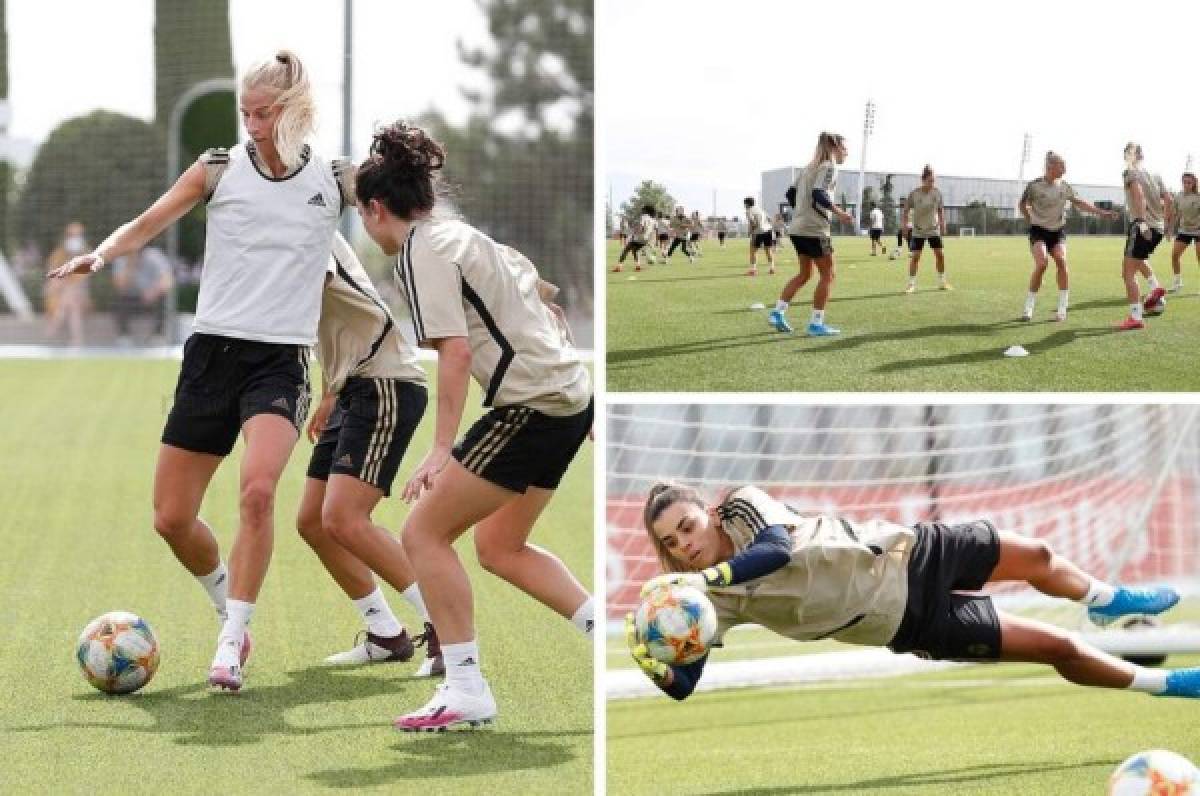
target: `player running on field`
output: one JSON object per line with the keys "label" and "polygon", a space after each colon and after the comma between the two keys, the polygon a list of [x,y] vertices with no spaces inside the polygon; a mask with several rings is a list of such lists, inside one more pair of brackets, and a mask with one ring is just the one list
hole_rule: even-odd
{"label": "player running on field", "polygon": [[910,253],[909,276],[905,294],[916,293],[916,279],[922,251],[927,242],[934,253],[939,289],[944,290],[953,289],[946,279],[943,249],[943,239],[946,228],[943,198],[935,183],[936,178],[931,165],[925,165],[921,177],[921,185],[911,192],[905,201],[901,228],[906,227],[911,220],[912,228],[909,240]]}
{"label": "player running on field", "polygon": [[702,258],[702,241],[706,233],[705,222],[701,219],[699,211],[694,211],[691,217],[689,231],[689,243],[691,247],[693,255],[698,258]]}
{"label": "player running on field", "polygon": [[1045,174],[1027,184],[1018,204],[1018,209],[1030,226],[1028,234],[1034,265],[1022,314],[1022,320],[1032,321],[1037,295],[1050,258],[1055,261],[1058,298],[1054,321],[1065,321],[1068,307],[1068,269],[1066,255],[1066,216],[1068,203],[1080,210],[1107,218],[1115,218],[1120,215],[1114,211],[1104,210],[1078,197],[1073,187],[1062,179],[1066,170],[1065,159],[1050,150],[1045,157]]}
{"label": "player running on field", "polygon": [[[1145,170],[1141,145],[1131,141],[1124,150],[1126,167],[1123,176],[1126,206],[1133,219],[1128,230],[1122,266],[1122,274],[1131,313],[1117,328],[1121,330],[1144,329],[1143,310],[1156,310],[1166,291],[1160,287],[1148,260],[1164,237],[1166,216],[1171,212],[1171,196],[1166,190],[1160,177]],[[1149,292],[1143,303],[1137,280],[1138,273],[1146,279]]]}
{"label": "player running on field", "polygon": [[724,216],[717,221],[716,228],[717,236],[720,248],[724,248],[728,229],[727,223]]}
{"label": "player running on field", "polygon": [[689,245],[690,223],[683,207],[678,205],[670,223],[672,241],[667,252],[667,260],[673,255],[677,247],[682,247],[682,251],[690,263],[695,261]]}
{"label": "player running on field", "polygon": [[880,253],[886,254],[886,245],[882,243],[882,238],[884,230],[884,219],[882,210],[876,205],[873,202],[870,207],[869,216],[869,234],[871,245],[871,256],[877,256],[877,247]]}
{"label": "player running on field", "polygon": [[[480,564],[554,610],[591,639],[594,619],[592,598],[556,555],[528,543],[530,533],[590,430],[594,410],[589,376],[553,311],[543,301],[536,269],[524,256],[460,221],[435,219],[436,173],[445,162],[445,151],[421,129],[399,122],[379,131],[356,179],[366,233],[389,255],[398,255],[395,269],[399,287],[409,305],[418,342],[438,350],[438,397],[432,448],[404,488],[404,499],[417,501],[405,522],[402,538],[441,642],[447,678],[425,706],[396,720],[399,730],[414,731],[477,726],[495,718],[497,706],[481,673],[470,583],[452,544],[471,527]],[[471,377],[484,390],[485,413],[454,447]]]}
{"label": "player running on field", "polygon": [[775,273],[775,266],[772,227],[766,214],[762,209],[755,206],[755,198],[746,196],[743,203],[746,211],[750,242],[750,267],[746,275],[757,276],[757,254],[759,249],[764,249],[768,262],[770,275]]}
{"label": "player running on field", "polygon": [[[879,519],[856,523],[830,515],[802,515],[752,485],[734,489],[718,504],[710,507],[693,488],[663,483],[652,488],[644,509],[644,523],[664,573],[645,583],[643,595],[663,584],[684,584],[708,591],[719,618],[715,647],[731,627],[752,622],[798,642],[827,638],[940,660],[1033,662],[1052,665],[1063,678],[1077,684],[1200,699],[1200,667],[1172,671],[1138,666],[1105,653],[1060,628],[997,610],[988,596],[973,594],[990,582],[1024,582],[1045,594],[1082,603],[1094,621],[1105,624],[1128,614],[1158,614],[1174,606],[1180,597],[1172,588],[1134,589],[1114,586],[1090,576],[1040,540],[997,528],[986,519],[963,524],[919,523],[910,527]],[[693,693],[708,656],[685,666],[669,666],[651,658],[636,637],[631,614],[626,621],[630,649],[640,668],[667,694],[681,700]]]}
{"label": "player running on field", "polygon": [[797,255],[800,271],[785,284],[775,307],[769,315],[769,321],[779,332],[791,332],[792,328],[787,321],[786,312],[795,294],[811,277],[814,267],[818,273],[818,282],[813,295],[813,308],[807,330],[809,336],[829,336],[839,334],[841,330],[825,325],[825,311],[835,274],[835,260],[831,237],[831,221],[834,216],[846,223],[853,223],[853,217],[832,203],[837,183],[837,166],[845,161],[847,151],[844,136],[822,131],[810,163],[799,174],[789,194],[795,203],[795,215],[787,231]]}
{"label": "player running on field", "polygon": [[[350,163],[320,158],[305,142],[313,130],[314,109],[308,73],[294,53],[284,51],[249,70],[241,80],[239,106],[249,141],[227,150],[211,150],[185,171],[166,193],[137,218],[120,227],[91,253],[76,257],[50,276],[94,272],[112,259],[140,249],[203,200],[207,203],[206,244],[194,333],[186,342],[180,374],[159,449],[153,486],[154,525],[181,564],[203,585],[215,608],[222,625],[208,679],[210,686],[235,691],[243,687],[243,667],[251,647],[247,628],[271,560],[275,492],[309,409],[308,350],[316,341],[322,289],[337,221],[344,204],[354,203]],[[240,524],[225,568],[212,529],[197,515],[216,469],[233,448],[239,432],[246,441],[240,471]]]}
{"label": "player running on field", "polygon": [[[372,512],[384,496],[391,494],[391,485],[427,404],[426,374],[418,363],[415,348],[401,336],[398,326],[352,249],[339,234],[335,234],[322,302],[316,352],[322,373],[323,395],[306,429],[313,448],[297,520],[297,530],[359,611],[366,625],[365,638],[350,650],[326,658],[328,664],[359,664],[410,660],[416,645],[426,645],[426,658],[418,675],[441,674],[443,670],[436,633],[430,622],[414,574],[400,541],[372,521]],[[374,571],[418,611],[424,623],[423,633],[411,638],[375,582]]]}
{"label": "player running on field", "polygon": [[781,241],[786,233],[787,223],[782,213],[776,213],[772,220],[772,227],[773,247],[777,252]]}
{"label": "player running on field", "polygon": [[1181,270],[1181,258],[1189,245],[1194,245],[1198,260],[1200,262],[1200,194],[1197,190],[1197,178],[1194,173],[1186,172],[1182,176],[1183,190],[1174,197],[1172,219],[1176,234],[1171,254],[1174,277],[1172,292],[1181,292],[1183,285]]}
{"label": "player running on field", "polygon": [[628,243],[631,227],[629,220],[623,215],[619,217],[619,241],[623,248]]}
{"label": "player running on field", "polygon": [[896,221],[897,225],[895,249],[889,259],[898,259],[906,243],[911,243],[912,234],[911,219],[906,222],[907,216],[905,212],[907,205],[906,199],[901,199],[896,210]]}
{"label": "player running on field", "polygon": [[656,229],[655,209],[653,205],[648,204],[642,207],[642,213],[639,219],[631,225],[630,240],[623,248],[617,263],[611,271],[616,272],[621,272],[627,255],[632,254],[636,271],[642,271],[640,256],[644,249],[649,262],[653,264],[657,261],[653,254]]}
{"label": "player running on field", "polygon": [[668,245],[671,235],[671,223],[664,212],[659,211],[657,215],[656,226],[657,242],[659,251],[664,263],[666,262]]}

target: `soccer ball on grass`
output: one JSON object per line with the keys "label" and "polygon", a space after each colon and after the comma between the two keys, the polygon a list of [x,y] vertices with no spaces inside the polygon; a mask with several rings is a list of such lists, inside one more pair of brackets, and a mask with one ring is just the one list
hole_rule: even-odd
{"label": "soccer ball on grass", "polygon": [[1200,770],[1188,759],[1178,754],[1165,750],[1151,750],[1135,754],[1121,763],[1110,777],[1108,792],[1109,796],[1185,796],[1200,793]]}
{"label": "soccer ball on grass", "polygon": [[645,644],[650,655],[660,661],[672,665],[686,665],[699,659],[706,654],[717,630],[716,611],[708,597],[696,588],[684,586],[667,586],[653,591],[642,600],[635,614],[635,625],[639,640]]}
{"label": "soccer ball on grass", "polygon": [[76,655],[85,679],[98,690],[111,694],[128,694],[140,689],[152,678],[159,664],[159,645],[151,628],[141,617],[128,612],[117,611],[104,614],[91,621],[84,629],[79,638]]}

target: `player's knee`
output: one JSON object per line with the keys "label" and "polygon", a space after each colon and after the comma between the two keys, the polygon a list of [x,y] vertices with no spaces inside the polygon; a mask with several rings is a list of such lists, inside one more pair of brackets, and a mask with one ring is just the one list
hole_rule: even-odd
{"label": "player's knee", "polygon": [[353,548],[363,529],[363,517],[357,515],[353,512],[337,505],[327,505],[322,512],[321,521],[326,533],[338,544],[349,549]]}
{"label": "player's knee", "polygon": [[320,514],[316,512],[302,512],[297,516],[296,527],[299,534],[304,541],[312,547],[318,546],[327,536],[323,527]]}
{"label": "player's knee", "polygon": [[194,518],[167,509],[156,507],[154,511],[154,527],[158,534],[167,541],[179,539],[185,536],[190,530]]}
{"label": "player's knee", "polygon": [[270,480],[264,479],[250,480],[242,486],[239,503],[242,516],[244,520],[256,524],[269,522],[272,517],[274,506],[274,485]]}
{"label": "player's knee", "polygon": [[1039,539],[1029,541],[1026,551],[1026,555],[1030,566],[1039,572],[1044,571],[1049,569],[1053,561],[1055,555],[1052,548],[1046,541]]}
{"label": "player's knee", "polygon": [[507,564],[512,553],[502,545],[487,541],[482,541],[476,536],[476,556],[481,567],[490,573],[502,577],[507,568]]}
{"label": "player's knee", "polygon": [[1039,642],[1041,659],[1053,663],[1065,663],[1077,659],[1080,655],[1080,647],[1076,640],[1064,632],[1056,630],[1051,633],[1047,633]]}

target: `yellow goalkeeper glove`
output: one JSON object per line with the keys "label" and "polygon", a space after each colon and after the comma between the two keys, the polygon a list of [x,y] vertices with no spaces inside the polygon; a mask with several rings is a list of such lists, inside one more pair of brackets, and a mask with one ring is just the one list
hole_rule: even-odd
{"label": "yellow goalkeeper glove", "polygon": [[627,613],[625,619],[626,643],[635,662],[645,675],[658,684],[665,684],[669,676],[669,667],[664,663],[650,656],[646,646],[638,637],[636,626],[633,613]]}
{"label": "yellow goalkeeper glove", "polygon": [[705,592],[710,588],[730,585],[732,578],[731,568],[727,562],[722,562],[699,572],[669,573],[656,576],[645,582],[640,591],[640,595],[643,599],[652,592],[660,588],[671,586],[689,586]]}

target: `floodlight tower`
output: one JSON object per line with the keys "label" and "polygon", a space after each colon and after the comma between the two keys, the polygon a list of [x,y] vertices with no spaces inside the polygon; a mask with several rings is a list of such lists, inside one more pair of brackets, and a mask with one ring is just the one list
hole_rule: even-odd
{"label": "floodlight tower", "polygon": [[865,189],[865,163],[867,151],[867,144],[870,136],[874,129],[876,106],[872,100],[868,99],[865,109],[862,148],[861,146],[859,177],[858,182],[858,196],[856,206],[856,219],[854,227],[856,234],[862,234],[862,225],[863,221],[862,206]]}
{"label": "floodlight tower", "polygon": [[[1032,136],[1028,133],[1024,134],[1021,158],[1019,167],[1018,184],[1017,190],[1018,194],[1017,204],[1019,204],[1020,193],[1023,189],[1025,166],[1030,162],[1032,143]],[[1020,208],[1016,208],[1018,212]]]}

